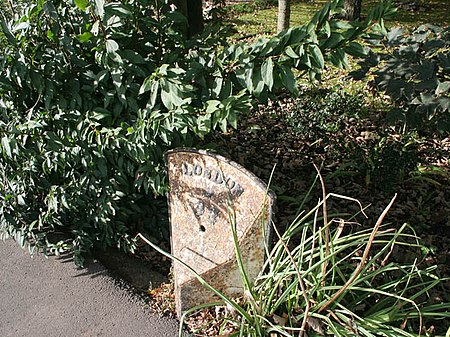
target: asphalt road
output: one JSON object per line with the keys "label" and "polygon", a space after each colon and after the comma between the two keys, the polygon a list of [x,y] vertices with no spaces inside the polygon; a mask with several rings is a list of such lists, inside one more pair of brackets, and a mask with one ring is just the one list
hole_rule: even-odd
{"label": "asphalt road", "polygon": [[0,241],[0,336],[5,337],[51,336],[56,337],[126,336],[131,337],[167,337],[178,336],[178,321],[170,319],[153,316],[145,309],[143,301],[129,290],[121,286],[99,262],[92,262],[83,269],[77,269],[72,260],[52,257],[45,259],[42,255],[32,258],[14,242],[9,240],[5,242]]}

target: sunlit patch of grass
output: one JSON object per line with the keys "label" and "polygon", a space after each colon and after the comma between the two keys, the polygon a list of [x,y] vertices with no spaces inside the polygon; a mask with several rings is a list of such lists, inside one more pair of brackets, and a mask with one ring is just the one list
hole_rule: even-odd
{"label": "sunlit patch of grass", "polygon": [[[246,11],[242,12],[230,10],[227,21],[233,24],[238,31],[238,37],[269,35],[276,33],[277,17],[277,7],[259,10],[255,9],[248,12],[251,7],[247,7]],[[450,25],[450,8],[448,0],[431,0],[427,1],[418,1],[424,5],[425,11],[411,11],[399,8],[396,16],[390,21],[386,22],[387,27],[401,26],[410,28],[428,23],[445,26]],[[326,2],[325,0],[310,1],[312,2],[294,1],[291,5],[291,15],[290,26],[299,26],[309,21],[313,16]],[[363,0],[362,16],[366,15],[367,11],[375,5],[379,1],[375,0]],[[397,3],[403,3],[412,1],[402,0]]]}
{"label": "sunlit patch of grass", "polygon": [[[231,12],[228,21],[233,24],[238,31],[238,35],[242,37],[253,35],[268,35],[276,33],[277,19],[277,10],[276,6],[271,8],[257,10],[257,9],[250,12],[238,13],[240,12]],[[291,3],[291,13],[290,26],[299,26],[309,21],[317,11],[321,9],[326,1],[322,0],[311,2],[302,2],[296,1]]]}
{"label": "sunlit patch of grass", "polygon": [[[424,11],[419,10],[415,11],[406,10],[400,8],[392,21],[386,23],[389,28],[390,27],[401,26],[410,28],[419,26],[426,23],[429,23],[442,26],[446,26],[450,25],[450,9],[448,0],[429,0],[425,1],[414,1],[423,7]],[[378,2],[377,0],[365,0],[363,3],[363,15],[368,9]],[[411,3],[411,0],[400,0],[393,3]]]}

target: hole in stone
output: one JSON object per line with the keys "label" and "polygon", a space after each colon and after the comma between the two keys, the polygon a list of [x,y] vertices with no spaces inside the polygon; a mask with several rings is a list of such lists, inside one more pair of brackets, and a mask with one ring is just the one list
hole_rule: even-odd
{"label": "hole in stone", "polygon": [[201,224],[199,228],[201,232],[205,232],[206,230],[206,228],[202,225]]}

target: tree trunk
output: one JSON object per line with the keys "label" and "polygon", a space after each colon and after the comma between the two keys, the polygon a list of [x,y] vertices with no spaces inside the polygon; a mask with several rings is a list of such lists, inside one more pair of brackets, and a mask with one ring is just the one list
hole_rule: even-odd
{"label": "tree trunk", "polygon": [[201,32],[202,31],[204,27],[203,16],[203,7],[202,0],[188,0],[188,14],[187,19],[188,17],[189,31],[189,37],[191,37],[196,34]]}
{"label": "tree trunk", "polygon": [[362,0],[345,0],[344,3],[344,8],[343,19],[350,20],[358,20],[360,19],[361,11],[361,6]]}
{"label": "tree trunk", "polygon": [[281,33],[280,32],[289,28],[290,14],[290,0],[278,0],[278,14],[277,29],[277,33]]}
{"label": "tree trunk", "polygon": [[177,0],[177,6],[178,10],[187,18],[188,22],[188,36],[189,38],[198,33],[202,31],[204,27],[203,15],[202,0]]}

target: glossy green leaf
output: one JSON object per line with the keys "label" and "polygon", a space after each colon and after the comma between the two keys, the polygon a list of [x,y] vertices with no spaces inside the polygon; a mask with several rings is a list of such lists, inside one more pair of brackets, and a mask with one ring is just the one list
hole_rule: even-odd
{"label": "glossy green leaf", "polygon": [[104,8],[105,4],[105,0],[95,0],[95,8],[96,14],[100,16],[101,17],[103,17],[105,12]]}
{"label": "glossy green leaf", "polygon": [[263,81],[270,91],[272,90],[274,82],[274,65],[272,59],[273,58],[268,58],[262,63],[261,68],[261,72]]}
{"label": "glossy green leaf", "polygon": [[437,95],[441,95],[441,94],[449,92],[450,88],[450,81],[446,81],[444,82],[440,82],[437,88],[436,89],[435,94]]}
{"label": "glossy green leaf", "polygon": [[253,93],[256,97],[260,97],[260,96],[264,89],[265,85],[262,74],[262,68],[257,68],[253,73],[252,81],[253,83],[252,88],[253,86]]}
{"label": "glossy green leaf", "polygon": [[9,43],[13,45],[16,45],[17,42],[14,36],[11,32],[7,24],[3,18],[0,21],[1,28]]}
{"label": "glossy green leaf", "polygon": [[314,62],[317,68],[323,69],[325,64],[324,59],[322,52],[318,46],[314,44],[309,46],[309,50],[311,54],[311,58]]}
{"label": "glossy green leaf", "polygon": [[338,49],[333,52],[329,54],[330,62],[331,60],[332,64],[342,69],[347,69],[349,66],[348,60],[346,55],[344,51],[342,49]]}
{"label": "glossy green leaf", "polygon": [[109,40],[106,40],[106,49],[108,53],[112,53],[116,52],[119,48],[119,46],[117,42],[111,39],[107,39]]}
{"label": "glossy green leaf", "polygon": [[89,5],[89,0],[74,0],[75,5],[82,11],[85,12],[87,8]]}
{"label": "glossy green leaf", "polygon": [[292,71],[288,68],[283,67],[279,67],[281,78],[283,84],[286,88],[288,90],[292,93],[296,94],[298,91],[297,87],[296,80]]}
{"label": "glossy green leaf", "polygon": [[115,15],[121,18],[129,18],[132,14],[129,10],[125,5],[120,3],[113,2],[111,3],[107,3],[104,7],[105,12],[111,15]]}
{"label": "glossy green leaf", "polygon": [[211,114],[215,113],[219,110],[220,110],[222,104],[221,101],[215,100],[210,100],[206,102],[206,112],[207,114]]}
{"label": "glossy green leaf", "polygon": [[356,57],[363,57],[367,56],[368,52],[360,43],[356,42],[351,42],[348,46],[344,47],[344,51],[350,55]]}
{"label": "glossy green leaf", "polygon": [[139,91],[139,95],[140,95],[148,91],[152,88],[152,84],[154,81],[153,77],[151,76],[150,76],[145,79],[143,84],[140,87]]}
{"label": "glossy green leaf", "polygon": [[93,38],[91,37],[95,37],[94,36],[91,32],[86,32],[77,36],[78,40],[83,43],[86,42],[87,42]]}
{"label": "glossy green leaf", "polygon": [[135,64],[145,64],[146,61],[145,61],[144,57],[137,52],[129,49],[127,49],[120,52],[123,58]]}
{"label": "glossy green leaf", "polygon": [[8,137],[7,136],[3,136],[1,140],[1,145],[3,149],[3,151],[8,157],[12,157],[12,154],[10,146]]}
{"label": "glossy green leaf", "polygon": [[330,37],[331,33],[331,28],[329,22],[327,22],[329,21],[325,22],[322,29],[321,28],[321,33],[325,34],[328,37]]}
{"label": "glossy green leaf", "polygon": [[329,37],[329,38],[325,40],[324,39],[320,46],[324,49],[333,49],[339,46],[345,39],[341,33],[339,33],[333,32]]}
{"label": "glossy green leaf", "polygon": [[157,81],[153,81],[150,87],[150,97],[149,104],[150,102],[150,107],[155,107],[158,98],[159,92],[159,82]]}
{"label": "glossy green leaf", "polygon": [[163,78],[160,80],[161,92],[161,98],[162,102],[167,109],[171,110],[181,106],[186,103],[183,96],[179,86],[176,84]]}
{"label": "glossy green leaf", "polygon": [[294,51],[291,46],[288,46],[285,50],[285,54],[290,57],[295,59],[299,58],[299,54],[298,56]]}

